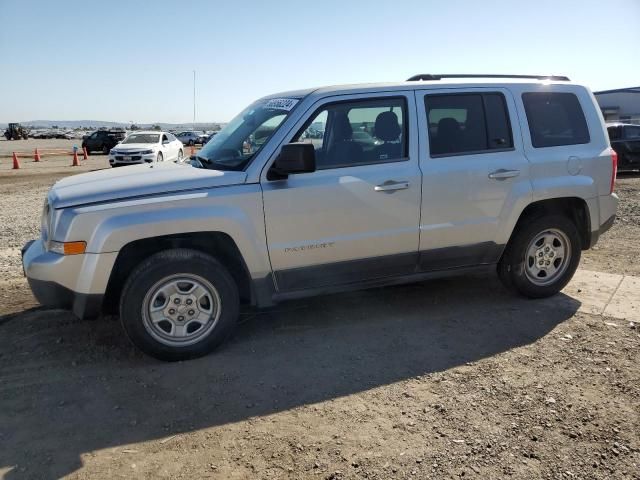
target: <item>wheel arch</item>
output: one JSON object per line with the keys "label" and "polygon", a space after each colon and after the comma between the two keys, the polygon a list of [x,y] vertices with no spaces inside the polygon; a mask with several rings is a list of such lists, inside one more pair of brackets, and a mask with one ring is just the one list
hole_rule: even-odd
{"label": "wheel arch", "polygon": [[510,237],[510,240],[518,229],[524,222],[550,214],[560,214],[565,216],[571,220],[578,230],[583,250],[590,248],[591,244],[591,214],[589,206],[585,199],[578,197],[559,197],[535,201],[527,205],[520,214]]}
{"label": "wheel arch", "polygon": [[191,232],[165,235],[135,240],[128,243],[119,251],[108,281],[104,302],[104,311],[111,313],[116,312],[124,283],[133,270],[148,257],[161,251],[178,248],[186,248],[196,250],[213,256],[228,268],[229,272],[238,286],[241,302],[245,304],[254,303],[254,295],[250,273],[238,247],[235,242],[228,234],[221,232]]}

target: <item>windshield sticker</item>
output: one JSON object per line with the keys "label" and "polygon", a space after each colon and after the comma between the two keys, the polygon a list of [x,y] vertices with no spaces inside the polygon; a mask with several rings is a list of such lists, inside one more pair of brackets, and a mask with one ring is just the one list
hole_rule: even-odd
{"label": "windshield sticker", "polygon": [[267,101],[263,108],[268,109],[275,109],[280,110],[291,111],[296,104],[298,103],[298,99],[284,98],[275,98]]}

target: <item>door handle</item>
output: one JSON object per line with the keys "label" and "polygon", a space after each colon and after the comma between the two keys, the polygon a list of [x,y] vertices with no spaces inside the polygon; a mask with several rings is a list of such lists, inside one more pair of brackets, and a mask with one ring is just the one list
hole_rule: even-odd
{"label": "door handle", "polygon": [[387,181],[380,185],[376,185],[374,188],[375,191],[386,192],[400,190],[409,188],[409,181],[401,181],[397,182],[393,181]]}
{"label": "door handle", "polygon": [[520,170],[515,170],[499,169],[495,171],[488,174],[489,179],[503,180],[510,178],[516,177],[520,174]]}

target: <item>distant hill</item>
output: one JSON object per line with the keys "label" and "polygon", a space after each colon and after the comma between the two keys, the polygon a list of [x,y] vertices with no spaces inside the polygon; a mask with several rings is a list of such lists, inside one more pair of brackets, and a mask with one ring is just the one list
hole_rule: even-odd
{"label": "distant hill", "polygon": [[117,127],[123,127],[129,125],[121,122],[113,122],[94,120],[50,120],[31,120],[33,121],[21,122],[22,125],[35,127],[50,128],[56,126],[60,128],[71,129],[82,127],[97,127],[95,128],[106,127],[110,128]]}
{"label": "distant hill", "polygon": [[[34,128],[51,128],[55,126],[62,129],[91,128],[114,128],[118,127],[125,128],[130,126],[130,123],[95,120],[31,120],[33,121],[21,122],[22,125],[28,126]],[[178,123],[180,124],[159,122],[157,123],[141,123],[136,125],[142,129],[149,129],[153,125],[158,125],[163,129],[181,129],[188,130],[192,128],[193,124],[189,123]],[[214,122],[200,122],[195,124],[195,130],[210,130],[219,128],[224,123]],[[8,125],[5,123],[0,123],[0,128],[5,129]]]}

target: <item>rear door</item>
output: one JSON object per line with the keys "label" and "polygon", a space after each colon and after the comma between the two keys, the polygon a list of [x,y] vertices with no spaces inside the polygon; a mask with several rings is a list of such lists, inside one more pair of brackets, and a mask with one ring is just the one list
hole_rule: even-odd
{"label": "rear door", "polygon": [[178,158],[178,154],[181,148],[182,148],[182,144],[173,134],[169,133],[167,133],[167,135],[171,144],[173,151],[173,158],[177,160]]}
{"label": "rear door", "polygon": [[[414,97],[413,92],[380,93],[373,95],[347,95],[323,99],[314,105],[307,116],[296,125],[285,143],[299,141],[312,143],[316,150],[317,172],[289,175],[287,179],[270,180],[264,171],[262,181],[267,239],[270,259],[279,291],[291,291],[346,284],[413,273],[417,265],[421,175],[418,163],[417,138]],[[353,132],[364,132],[365,142],[356,142]]]}
{"label": "rear door", "polygon": [[531,185],[529,179],[529,164],[523,152],[515,104],[509,91],[501,88],[471,88],[416,91],[419,114],[420,164],[423,172],[422,205],[420,231],[420,269],[426,271],[493,263],[498,260],[510,233],[513,216],[518,214],[531,199]]}
{"label": "rear door", "polygon": [[[620,167],[630,169],[636,169],[640,168],[640,125],[625,125],[623,128],[623,133],[621,141],[619,143],[622,154],[621,156],[619,152],[619,163]],[[611,145],[615,148],[617,145],[614,146],[613,141]]]}

